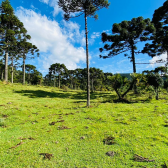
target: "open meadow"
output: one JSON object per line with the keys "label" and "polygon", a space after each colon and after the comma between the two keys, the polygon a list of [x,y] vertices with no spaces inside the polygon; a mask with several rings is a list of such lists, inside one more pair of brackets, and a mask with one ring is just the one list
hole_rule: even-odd
{"label": "open meadow", "polygon": [[136,168],[140,167],[145,168],[166,168],[168,164],[168,95],[166,91],[160,93],[160,100],[148,99],[148,93],[143,93],[137,97],[132,94],[127,96],[128,103],[116,102],[117,97],[115,92],[96,92],[91,94],[91,108],[86,108],[86,92],[69,90],[62,90],[54,87],[36,86],[32,86],[17,84],[5,84],[0,81],[0,167],[5,168],[56,168],[111,168]]}

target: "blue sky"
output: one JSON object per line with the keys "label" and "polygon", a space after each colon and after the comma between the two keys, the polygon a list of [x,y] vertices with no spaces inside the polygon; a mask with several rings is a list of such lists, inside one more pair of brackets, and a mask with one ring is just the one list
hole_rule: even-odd
{"label": "blue sky", "polygon": [[[37,46],[40,50],[40,57],[32,60],[27,60],[25,64],[31,64],[35,65],[40,72],[45,76],[48,72],[49,66],[54,63],[64,63],[68,69],[84,68],[86,67],[85,44],[84,20],[84,16],[80,16],[79,18],[72,19],[68,22],[63,20],[63,13],[61,9],[57,6],[57,0],[10,0],[11,4],[15,11],[15,13],[18,17],[23,23],[28,32],[31,36],[31,42]],[[156,9],[164,4],[165,0],[119,0],[109,0],[110,4],[111,2],[109,9],[103,9],[98,12],[99,18],[96,22],[93,18],[88,18],[89,44],[90,67],[94,67],[102,69],[104,72],[121,73],[132,73],[133,69],[132,64],[129,59],[122,54],[112,58],[104,59],[99,59],[99,48],[104,46],[101,40],[101,33],[104,31],[111,34],[112,25],[115,23],[119,23],[124,20],[131,20],[132,18],[141,16],[144,18],[149,18],[151,19],[155,9]],[[155,62],[158,58],[158,57],[152,58],[147,55],[138,54],[140,55],[136,55],[136,63],[146,63]],[[148,69],[153,69],[157,66],[165,65],[163,64],[158,64],[144,65],[137,64],[137,71],[138,73]],[[166,59],[166,53],[162,55],[159,58]],[[139,50],[143,47],[143,43],[138,45]]]}

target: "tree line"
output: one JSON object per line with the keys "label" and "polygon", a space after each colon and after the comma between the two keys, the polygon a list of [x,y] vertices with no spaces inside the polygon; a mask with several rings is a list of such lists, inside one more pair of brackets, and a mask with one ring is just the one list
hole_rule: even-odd
{"label": "tree line", "polygon": [[[43,82],[44,85],[57,87],[60,88],[65,87],[73,89],[76,89],[87,90],[87,68],[81,69],[82,68],[78,68],[74,70],[68,70],[64,64],[57,63],[50,65],[48,74],[44,77]],[[101,70],[98,68],[94,68],[94,67],[89,69],[89,74],[91,82],[91,91],[93,92],[97,90],[108,90],[110,89],[110,85],[108,85],[108,81],[107,77],[114,75],[111,73],[105,73]]]}

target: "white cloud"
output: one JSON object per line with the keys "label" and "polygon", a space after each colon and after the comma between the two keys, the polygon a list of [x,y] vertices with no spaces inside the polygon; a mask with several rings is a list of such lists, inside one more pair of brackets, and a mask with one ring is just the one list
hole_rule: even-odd
{"label": "white cloud", "polygon": [[58,0],[39,0],[39,1],[44,3],[48,5],[49,5],[49,6],[54,8],[53,14],[54,18],[56,15],[59,15],[57,14],[62,12],[62,10],[63,9],[59,8],[58,4]]}
{"label": "white cloud", "polygon": [[85,46],[85,33],[84,29],[81,33],[80,30],[80,26],[76,23],[69,21],[68,22],[64,20],[62,21],[63,27],[63,33],[67,36],[70,41],[70,42],[74,43],[78,43],[82,46]]}
{"label": "white cloud", "polygon": [[[151,64],[146,68],[152,67],[153,68],[161,66],[165,66],[165,63],[167,62],[160,63],[156,63],[158,60],[167,61],[167,53],[165,53],[159,56],[156,56],[154,57],[150,60],[149,61]],[[155,63],[157,64],[154,64]]]}
{"label": "white cloud", "polygon": [[48,4],[49,2],[49,0],[38,0],[41,2]]}
{"label": "white cloud", "polygon": [[[57,21],[50,20],[44,15],[38,14],[32,10],[28,10],[21,7],[17,9],[16,13],[19,18],[23,23],[28,32],[31,36],[32,37],[31,42],[37,46],[41,52],[39,60],[42,65],[41,64],[42,69],[47,71],[48,73],[48,69],[51,64],[56,63],[64,63],[67,67],[69,69],[75,69],[79,66],[76,65],[81,61],[85,61],[85,51],[83,47],[74,47],[70,41],[69,38],[69,33],[68,35],[63,33],[64,29],[60,27],[60,26]],[[68,24],[71,24],[72,28],[76,32],[70,31],[73,37],[73,32],[76,36],[77,33],[80,37],[82,36],[79,31],[79,26],[76,24],[71,22]]]}
{"label": "white cloud", "polygon": [[93,34],[91,36],[92,39],[98,38],[102,35],[101,34],[100,32],[93,32]]}
{"label": "white cloud", "polygon": [[100,38],[101,34],[100,32],[93,32],[91,35],[90,39],[89,40],[89,44],[91,45],[95,42],[96,38]]}

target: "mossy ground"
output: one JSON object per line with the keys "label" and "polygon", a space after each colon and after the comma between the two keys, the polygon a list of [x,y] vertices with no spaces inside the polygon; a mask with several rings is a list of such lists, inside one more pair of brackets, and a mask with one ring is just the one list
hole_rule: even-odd
{"label": "mossy ground", "polygon": [[[13,168],[44,168],[58,168],[64,167],[93,168],[109,168],[107,167],[118,168],[142,167],[153,168],[164,167],[168,162],[168,96],[166,92],[160,95],[161,99],[157,101],[148,99],[148,94],[142,94],[137,97],[133,95],[127,97],[130,103],[118,103],[114,101],[117,98],[115,92],[96,92],[91,95],[91,108],[86,108],[86,93],[81,91],[64,91],[56,88],[37,86],[23,86],[19,84],[5,84],[1,82],[0,87],[0,167]],[[156,160],[153,162],[138,162],[133,160],[135,153],[146,158]],[[108,145],[103,143],[104,139],[110,136],[114,137],[114,144]],[[50,158],[46,158],[39,153],[46,153],[54,155]],[[105,154],[109,151],[114,151],[115,155],[111,157]]]}

